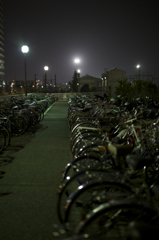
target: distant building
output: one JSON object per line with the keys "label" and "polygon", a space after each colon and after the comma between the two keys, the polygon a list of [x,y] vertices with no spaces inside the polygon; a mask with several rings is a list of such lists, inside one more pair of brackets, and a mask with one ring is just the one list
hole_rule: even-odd
{"label": "distant building", "polygon": [[102,90],[102,82],[101,78],[96,77],[86,74],[87,75],[78,78],[78,84],[77,82],[78,87],[78,91],[81,91],[81,89],[84,85],[88,84],[89,88],[89,90],[93,92],[97,91],[97,92]]}
{"label": "distant building", "polygon": [[4,64],[5,66],[4,53],[4,32],[3,17],[3,0],[0,0],[0,92],[1,92],[5,91],[2,89],[5,89],[5,69]]}
{"label": "distant building", "polygon": [[[25,93],[25,81],[23,80],[14,80],[10,81],[7,81],[6,84],[6,92],[14,94],[12,93]],[[27,80],[27,92],[30,93],[37,91],[41,91],[41,84],[40,80],[36,80],[36,86],[35,84],[35,80]]]}
{"label": "distant building", "polygon": [[119,68],[112,68],[111,70],[106,72],[102,74],[102,86],[103,92],[106,92],[109,96],[114,97],[116,96],[114,92],[115,92],[116,88],[118,85],[118,80],[122,80],[126,79],[126,71],[118,69]]}

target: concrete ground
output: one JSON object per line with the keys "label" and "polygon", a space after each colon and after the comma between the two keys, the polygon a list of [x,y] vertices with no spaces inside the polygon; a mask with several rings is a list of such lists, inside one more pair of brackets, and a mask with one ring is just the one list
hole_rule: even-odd
{"label": "concrete ground", "polygon": [[58,222],[56,210],[57,198],[57,190],[60,183],[61,175],[61,171],[72,158],[69,145],[69,139],[70,133],[67,124],[67,114],[68,104],[65,102],[56,102],[49,111],[48,111],[40,125],[35,128],[30,129],[26,134],[12,139],[11,145],[5,152],[0,155],[0,171],[5,171],[0,174],[0,239],[5,240],[45,240],[56,239],[52,233],[54,231],[53,224]]}

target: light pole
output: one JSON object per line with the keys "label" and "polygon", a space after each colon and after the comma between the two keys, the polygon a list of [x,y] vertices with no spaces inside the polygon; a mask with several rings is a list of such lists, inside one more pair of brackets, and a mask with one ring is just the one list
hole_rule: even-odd
{"label": "light pole", "polygon": [[[77,93],[79,90],[79,82],[80,70],[76,70],[76,67],[75,69],[77,76],[77,80],[76,78],[77,84],[76,82],[77,86]],[[80,63],[80,59],[79,58],[75,58],[74,60],[75,64],[79,64]]]}
{"label": "light pole", "polygon": [[25,96],[27,96],[27,81],[26,68],[26,55],[29,51],[29,47],[25,45],[21,47],[21,50],[24,54],[24,60],[25,58],[24,62],[25,74]]}
{"label": "light pole", "polygon": [[77,88],[79,93],[80,87],[80,72],[81,72],[79,68],[77,71],[77,78],[78,84],[77,82],[78,87]]}
{"label": "light pole", "polygon": [[136,67],[138,70],[139,68],[139,81],[140,79],[140,67],[142,67],[138,64]]}
{"label": "light pole", "polygon": [[49,69],[49,67],[47,66],[44,67],[45,73],[45,95],[46,93],[46,88],[47,76],[47,72]]}

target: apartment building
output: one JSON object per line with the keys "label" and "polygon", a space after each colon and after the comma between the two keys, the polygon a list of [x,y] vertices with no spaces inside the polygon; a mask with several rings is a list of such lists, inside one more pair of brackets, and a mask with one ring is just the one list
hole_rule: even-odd
{"label": "apartment building", "polygon": [[115,94],[116,87],[118,86],[118,80],[122,80],[126,79],[126,71],[119,69],[115,67],[110,70],[102,74],[102,86],[103,92],[106,92],[109,96],[113,97],[117,96]]}

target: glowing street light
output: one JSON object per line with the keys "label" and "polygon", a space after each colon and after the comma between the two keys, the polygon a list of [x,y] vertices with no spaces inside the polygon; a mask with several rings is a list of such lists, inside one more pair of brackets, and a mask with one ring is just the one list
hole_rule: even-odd
{"label": "glowing street light", "polygon": [[79,62],[80,64],[80,60],[81,59],[77,58],[73,61],[78,64]]}
{"label": "glowing street light", "polygon": [[139,64],[135,67],[139,70],[139,81],[140,79],[140,70],[141,66]]}
{"label": "glowing street light", "polygon": [[44,67],[45,73],[45,95],[46,93],[46,88],[47,76],[47,72],[49,69],[49,67],[47,66]]}
{"label": "glowing street light", "polygon": [[136,67],[137,68],[139,69],[140,67],[139,63]]}
{"label": "glowing street light", "polygon": [[77,73],[80,73],[80,69],[79,70],[78,68]]}
{"label": "glowing street light", "polygon": [[26,55],[29,51],[29,47],[25,45],[21,47],[21,50],[24,54],[25,59],[24,63],[25,71],[25,96],[27,96],[27,80],[26,67]]}
{"label": "glowing street light", "polygon": [[48,71],[49,69],[48,65],[47,67],[46,65],[44,68],[45,71]]}

